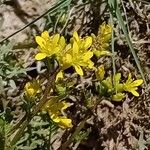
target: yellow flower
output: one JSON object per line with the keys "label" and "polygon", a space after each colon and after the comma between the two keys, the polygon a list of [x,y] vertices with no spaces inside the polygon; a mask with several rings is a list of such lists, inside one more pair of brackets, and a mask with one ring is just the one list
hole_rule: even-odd
{"label": "yellow flower", "polygon": [[95,73],[96,75],[96,79],[102,81],[104,78],[105,72],[104,65],[100,65],[96,71]]}
{"label": "yellow flower", "polygon": [[60,73],[57,75],[56,80],[57,82],[58,78],[62,78],[62,71],[72,66],[74,67],[76,71],[79,75],[83,75],[83,71],[81,67],[85,67],[92,68],[94,64],[91,60],[90,60],[93,55],[93,52],[88,50],[91,46],[92,42],[92,37],[89,36],[83,39],[78,36],[77,32],[75,32],[74,31],[73,36],[70,40],[70,43],[67,45],[63,36],[60,37],[59,33],[53,36],[49,36],[48,32],[46,31],[42,33],[41,36],[36,36],[36,41],[38,44],[40,48],[40,51],[35,57],[36,60],[41,60],[47,57],[52,57],[50,56],[55,55],[61,69]]}
{"label": "yellow flower", "polygon": [[121,77],[121,73],[116,73],[114,77],[114,84],[113,82],[114,86],[114,87],[117,93],[120,92],[124,91],[123,85],[124,84],[120,83]]}
{"label": "yellow flower", "polygon": [[140,79],[133,81],[133,79],[131,77],[131,73],[130,73],[126,82],[125,84],[124,82],[124,90],[130,92],[135,96],[139,96],[139,93],[135,90],[139,89],[137,87],[141,85],[143,82],[143,81],[144,80]]}
{"label": "yellow flower", "polygon": [[53,113],[57,113],[58,112],[59,113],[64,110],[70,106],[69,103],[67,103],[63,101],[58,101],[56,98],[58,97],[54,97],[48,101],[44,106],[43,109],[47,110]]}
{"label": "yellow flower", "polygon": [[84,52],[88,50],[92,44],[92,37],[91,36],[87,36],[87,37],[83,39],[79,37],[78,33],[75,31],[73,34],[73,38],[71,38],[70,42],[71,40],[71,44],[72,43],[76,42],[79,47],[79,51],[82,52]]}
{"label": "yellow flower", "polygon": [[59,101],[55,98],[53,98],[47,102],[42,109],[48,112],[50,116],[50,118],[62,128],[71,128],[72,126],[72,120],[68,118],[65,116],[64,115],[64,110],[68,108],[69,106],[70,108],[70,104],[65,102],[66,101]]}
{"label": "yellow flower", "polygon": [[27,82],[24,89],[25,93],[25,95],[29,98],[35,97],[36,95],[37,94],[41,92],[40,85],[38,81],[34,80],[31,82]]}
{"label": "yellow flower", "polygon": [[112,54],[108,51],[109,43],[109,42],[111,38],[112,28],[111,26],[104,23],[99,27],[98,35],[96,37],[93,33],[92,36],[93,40],[92,49],[94,53],[97,57],[106,56],[111,56]]}
{"label": "yellow flower", "polygon": [[100,35],[102,40],[104,41],[102,42],[109,42],[110,38],[111,40],[112,27],[109,25],[105,23],[104,23],[100,26],[99,33]]}
{"label": "yellow flower", "polygon": [[116,93],[121,92],[124,90],[123,85],[124,84],[120,83],[121,75],[121,73],[116,73],[114,77],[114,84],[113,82],[113,78],[109,77],[108,77],[104,80],[102,81],[102,85],[103,84],[108,88],[108,92],[111,92],[115,90]]}
{"label": "yellow flower", "polygon": [[35,59],[37,60],[41,60],[47,57],[50,57],[55,54],[58,55],[59,55],[60,52],[65,48],[66,44],[64,37],[59,35],[60,34],[56,34],[52,36],[49,36],[49,33],[46,31],[45,31],[40,35],[42,36],[36,36],[36,42],[38,43],[40,52],[37,55],[36,53]]}
{"label": "yellow flower", "polygon": [[92,38],[90,37],[88,37],[84,39],[79,38],[78,34],[76,33],[78,32],[74,32],[73,37],[71,40],[71,47],[65,55],[64,54],[63,61],[63,67],[61,67],[65,69],[71,67],[69,66],[73,66],[74,67],[76,72],[80,75],[83,75],[83,71],[81,67],[85,67],[92,68],[94,64],[90,59],[92,58],[93,54],[93,52],[88,50],[91,45],[92,41]]}
{"label": "yellow flower", "polygon": [[107,77],[106,79],[102,81],[102,85],[107,88],[108,93],[112,93],[113,89],[113,85],[111,77]]}

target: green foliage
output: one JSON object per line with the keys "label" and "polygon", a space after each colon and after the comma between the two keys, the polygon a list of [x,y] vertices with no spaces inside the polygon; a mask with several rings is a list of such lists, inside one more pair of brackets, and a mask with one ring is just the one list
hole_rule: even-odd
{"label": "green foliage", "polygon": [[89,128],[85,131],[80,131],[76,136],[75,134],[74,140],[78,142],[80,142],[87,139],[91,131],[91,129]]}
{"label": "green foliage", "polygon": [[9,147],[10,145],[9,141],[7,137],[8,134],[11,128],[9,123],[7,122],[6,121],[6,120],[3,113],[1,113],[0,116],[0,150],[6,150],[4,149],[9,150],[10,148]]}
{"label": "green foliage", "polygon": [[1,145],[0,146],[0,150],[4,149],[5,141],[5,121],[1,116],[0,121],[0,138],[1,136],[0,141]]}
{"label": "green foliage", "polygon": [[74,84],[73,81],[68,81],[64,82],[63,80],[58,80],[56,83],[56,90],[58,94],[59,95],[63,95],[61,96],[69,94],[69,92],[71,88],[71,86],[72,88]]}
{"label": "green foliage", "polygon": [[16,146],[16,150],[28,150],[41,149],[45,150],[49,148],[51,146],[50,139],[52,135],[56,134],[57,129],[57,125],[56,125],[48,119],[50,118],[46,116],[48,115],[43,115],[41,116],[36,116],[33,118],[28,126],[26,131],[23,137],[18,141]]}
{"label": "green foliage", "polygon": [[13,48],[13,44],[11,43],[6,43],[8,44],[3,44],[0,48],[0,55],[1,53],[0,58],[0,76],[4,78],[5,79],[9,79],[14,77],[18,77],[21,73],[22,74],[26,72],[26,70],[22,68],[21,64],[19,64],[19,63],[15,57],[15,56],[12,49]]}

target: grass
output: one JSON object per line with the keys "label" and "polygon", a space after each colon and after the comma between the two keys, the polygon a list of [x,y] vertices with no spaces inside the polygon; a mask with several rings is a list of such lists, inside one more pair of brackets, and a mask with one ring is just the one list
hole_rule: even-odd
{"label": "grass", "polygon": [[[113,17],[110,18],[116,17],[120,27],[121,27],[122,30],[124,34],[128,45],[135,61],[138,69],[144,81],[145,85],[146,87],[147,85],[147,84],[144,73],[141,66],[135,51],[133,47],[132,41],[131,40],[129,36],[129,32],[128,34],[126,27],[124,23],[123,16],[122,18],[120,7],[119,8],[117,0],[108,0],[108,4],[109,6],[110,12]],[[114,52],[114,48],[112,47],[113,52]],[[114,65],[113,63],[113,67],[114,69]]]}

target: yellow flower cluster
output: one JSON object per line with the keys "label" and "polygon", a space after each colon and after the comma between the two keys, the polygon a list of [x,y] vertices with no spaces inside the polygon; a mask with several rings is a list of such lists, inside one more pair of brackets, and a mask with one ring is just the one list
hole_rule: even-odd
{"label": "yellow flower cluster", "polygon": [[42,36],[36,36],[36,42],[38,43],[40,52],[37,55],[36,53],[35,59],[37,60],[41,60],[47,57],[55,56],[62,70],[62,71],[72,66],[73,66],[75,70],[79,75],[83,75],[83,71],[81,67],[85,67],[92,68],[94,64],[92,64],[94,63],[90,60],[93,55],[93,52],[89,50],[92,44],[92,39],[91,37],[87,37],[83,39],[78,36],[77,32],[74,32],[73,36],[71,39],[69,44],[66,44],[64,37],[57,34],[53,36],[49,36],[48,32],[46,31],[45,31],[40,35]]}
{"label": "yellow flower cluster", "polygon": [[141,85],[144,82],[142,81],[144,80],[140,79],[133,81],[133,79],[131,77],[131,73],[130,73],[126,82],[124,83],[120,83],[121,77],[121,73],[119,73],[115,74],[115,76],[111,78],[112,77],[106,77],[108,78],[104,79],[105,72],[104,67],[102,64],[97,70],[95,74],[96,74],[96,76],[97,80],[101,81],[100,86],[101,84],[101,89],[103,89],[103,91],[101,90],[100,92],[103,94],[109,94],[107,95],[111,96],[112,100],[117,101],[121,101],[125,96],[124,90],[125,91],[132,93],[135,96],[139,96],[139,93],[135,90],[139,89],[137,87]]}
{"label": "yellow flower cluster", "polygon": [[57,98],[53,98],[47,102],[43,107],[42,110],[47,111],[49,114],[52,120],[56,123],[62,128],[71,128],[72,126],[72,120],[67,118],[65,115],[62,114],[65,114],[64,111],[66,109],[70,106],[69,103],[68,103],[64,101],[59,101],[55,99]]}
{"label": "yellow flower cluster", "polygon": [[[43,110],[48,112],[52,120],[56,123],[62,128],[71,128],[72,126],[72,120],[67,118],[64,114],[65,114],[64,111],[66,109],[70,106],[69,103],[64,102],[66,101],[60,101],[56,100],[56,98],[54,97],[45,104],[42,109]],[[40,85],[39,81],[35,80],[31,81],[33,82],[27,82],[24,88],[24,91],[26,99],[31,101],[34,100],[35,100],[37,94],[39,94],[41,92]]]}
{"label": "yellow flower cluster", "polygon": [[[44,31],[40,36],[36,36],[35,40],[39,46],[39,51],[34,58],[37,60],[45,60],[45,58],[52,58],[56,59],[59,64],[60,70],[56,77],[56,80],[63,77],[63,71],[67,69],[72,66],[79,75],[83,76],[83,68],[87,68],[92,69],[94,64],[91,60],[94,54],[98,57],[103,56],[111,56],[111,54],[108,50],[109,42],[111,38],[112,30],[112,26],[103,23],[99,29],[98,35],[87,36],[83,38],[79,37],[78,33],[74,32],[72,37],[69,43],[67,43],[64,37],[59,34],[51,35],[50,37],[48,31]],[[105,72],[104,65],[101,65],[95,72],[96,77],[99,82],[99,93],[109,96],[112,100],[117,101],[121,101],[125,96],[125,92],[130,92],[135,96],[139,96],[139,93],[137,91],[137,87],[143,83],[141,79],[133,81],[130,73],[127,80],[125,83],[120,83],[121,77],[120,73],[115,74],[113,77],[105,77]],[[62,128],[72,128],[72,120],[67,117],[64,111],[70,106],[68,102],[58,100],[58,97],[54,97],[49,100],[46,103],[41,109],[49,113],[50,118]],[[32,100],[36,98],[37,94],[41,92],[40,85],[38,81],[34,80],[33,82],[28,82],[25,86],[25,95],[28,99],[32,99]],[[62,93],[65,91],[65,88],[61,87],[58,87]]]}

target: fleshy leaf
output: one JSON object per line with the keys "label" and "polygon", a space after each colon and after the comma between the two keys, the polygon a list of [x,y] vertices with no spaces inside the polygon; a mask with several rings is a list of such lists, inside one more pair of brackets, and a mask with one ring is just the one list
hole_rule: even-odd
{"label": "fleshy leaf", "polygon": [[125,94],[123,93],[118,93],[114,95],[113,94],[112,100],[114,101],[118,101],[118,102],[122,100],[125,96]]}

